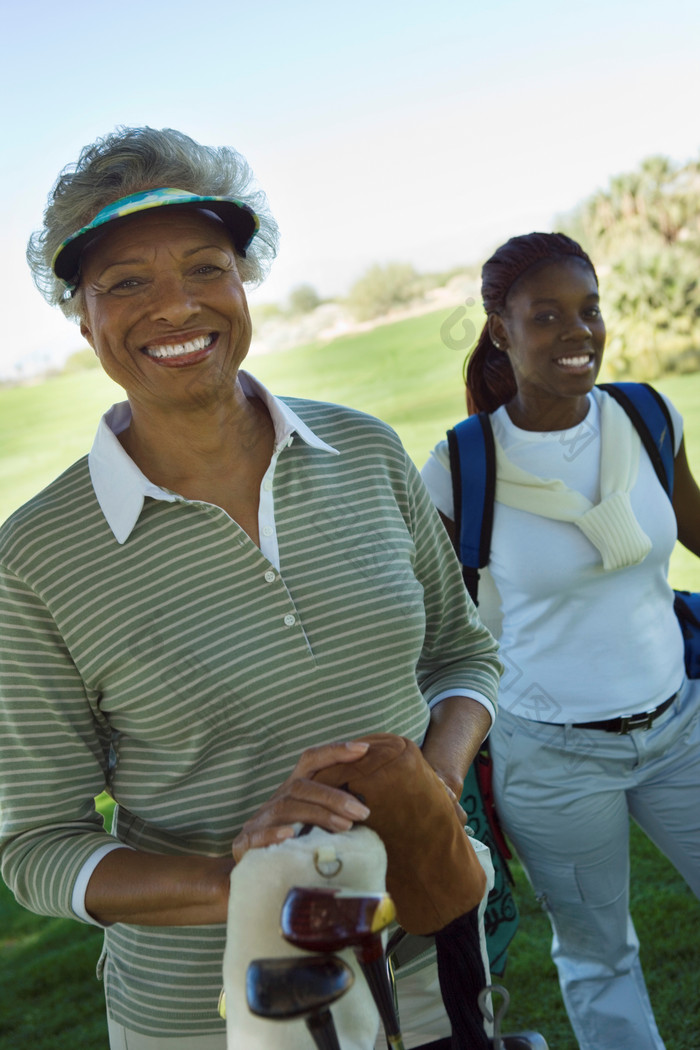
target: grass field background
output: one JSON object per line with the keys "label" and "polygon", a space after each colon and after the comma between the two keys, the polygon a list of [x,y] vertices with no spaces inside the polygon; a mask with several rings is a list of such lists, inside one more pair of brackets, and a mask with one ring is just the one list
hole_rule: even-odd
{"label": "grass field background", "polygon": [[[274,392],[346,403],[384,418],[396,428],[419,467],[449,426],[464,415],[461,351],[450,349],[441,334],[453,311],[442,311],[317,345],[251,358],[249,366]],[[100,931],[72,921],[33,916],[16,905],[8,890],[0,883],[0,1050],[105,1050],[108,1046],[101,988],[94,975],[101,942]],[[123,394],[97,369],[61,375],[33,385],[0,389],[0,521],[89,448],[101,413]],[[659,1025],[669,1050],[700,1050],[700,997],[697,990],[700,971],[700,910],[681,878],[632,825],[632,911],[642,944],[642,958]],[[536,1027],[546,1035],[551,1050],[577,1050],[560,999],[553,965],[549,959],[549,927],[516,863],[516,893],[522,917],[520,930],[512,948],[506,982],[512,997],[507,1030]],[[684,416],[688,455],[700,477],[700,374],[696,375],[666,379],[657,385],[670,395]],[[679,547],[672,559],[672,583],[700,591],[700,561]]]}

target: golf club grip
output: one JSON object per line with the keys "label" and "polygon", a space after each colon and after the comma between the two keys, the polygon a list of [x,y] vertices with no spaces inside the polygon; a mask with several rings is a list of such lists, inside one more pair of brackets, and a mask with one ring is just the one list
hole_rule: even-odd
{"label": "golf club grip", "polygon": [[384,959],[381,957],[369,962],[358,960],[376,1005],[392,1050],[404,1050],[404,1046],[400,1031],[399,1023],[394,1004]]}
{"label": "golf club grip", "polygon": [[306,1018],[306,1025],[318,1050],[341,1050],[334,1022],[330,1010],[324,1009],[314,1013]]}

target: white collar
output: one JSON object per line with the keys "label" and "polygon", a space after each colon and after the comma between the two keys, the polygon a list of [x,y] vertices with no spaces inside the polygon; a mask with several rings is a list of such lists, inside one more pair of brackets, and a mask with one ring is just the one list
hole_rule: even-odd
{"label": "white collar", "polygon": [[[88,460],[89,471],[95,494],[105,518],[119,544],[126,542],[138,520],[146,497],[172,502],[182,500],[180,496],[152,483],[128,455],[116,436],[127,428],[131,420],[130,406],[127,400],[113,405],[101,419]],[[310,447],[338,455],[338,450],[320,439],[289,406],[273,395],[249,373],[241,371],[239,377],[244,393],[261,397],[267,408],[273,422],[275,437],[274,456],[291,444],[295,433]]]}

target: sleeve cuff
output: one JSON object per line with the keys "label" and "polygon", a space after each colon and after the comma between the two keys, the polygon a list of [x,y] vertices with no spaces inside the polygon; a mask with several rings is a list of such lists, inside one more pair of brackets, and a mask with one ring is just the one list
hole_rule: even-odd
{"label": "sleeve cuff", "polygon": [[101,923],[88,913],[85,906],[85,896],[89,880],[97,866],[105,856],[117,849],[131,849],[133,848],[115,840],[99,848],[89,857],[80,870],[74,885],[71,903],[71,907],[76,917],[89,924],[103,928],[110,924]]}
{"label": "sleeve cuff", "polygon": [[429,702],[429,708],[431,709],[443,700],[452,697],[464,697],[475,700],[486,708],[491,718],[491,725],[493,725],[496,714],[496,708],[492,701],[484,695],[474,690],[470,691],[462,689],[450,689],[440,693]]}

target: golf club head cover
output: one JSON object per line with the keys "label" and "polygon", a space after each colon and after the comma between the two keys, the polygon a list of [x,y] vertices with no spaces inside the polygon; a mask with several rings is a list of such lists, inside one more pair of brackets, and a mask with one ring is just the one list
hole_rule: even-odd
{"label": "golf club head cover", "polygon": [[381,733],[361,737],[371,745],[366,754],[355,762],[329,767],[315,774],[314,779],[335,787],[343,787],[361,798],[371,811],[364,825],[375,831],[383,841],[387,855],[386,888],[394,900],[398,923],[411,934],[432,935],[479,906],[486,889],[486,875],[443,783],[412,741],[396,735]]}
{"label": "golf club head cover", "polygon": [[[283,939],[280,928],[280,913],[289,889],[293,886],[339,888],[364,893],[385,893],[386,851],[379,836],[370,829],[359,826],[347,832],[334,834],[315,827],[309,833],[266,848],[249,850],[232,871],[223,973],[226,1008],[227,1049],[235,1050],[309,1050],[313,1042],[302,1019],[274,1021],[254,1016],[248,1009],[245,990],[247,966],[254,959],[309,955]],[[332,1006],[331,1011],[343,1050],[372,1050],[379,1028],[379,1015],[352,948],[336,952],[353,970],[356,980],[347,993]]]}

